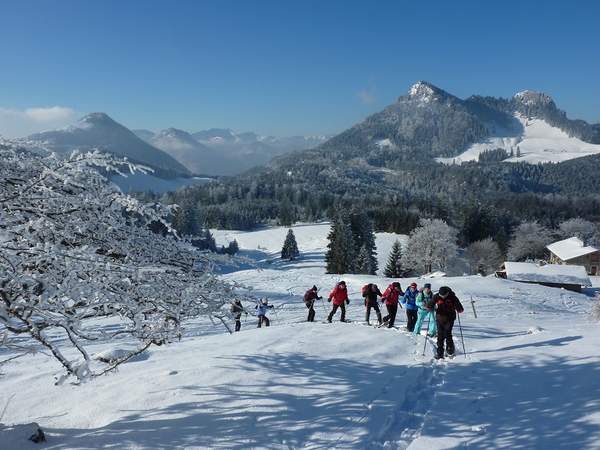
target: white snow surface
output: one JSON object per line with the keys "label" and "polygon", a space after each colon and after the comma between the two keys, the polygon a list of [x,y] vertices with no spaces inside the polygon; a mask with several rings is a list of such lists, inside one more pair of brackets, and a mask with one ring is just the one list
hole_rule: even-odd
{"label": "white snow surface", "polygon": [[[0,437],[0,449],[362,449],[589,449],[600,449],[600,354],[600,326],[587,318],[593,297],[558,289],[481,276],[402,279],[401,284],[432,282],[434,291],[443,285],[451,286],[466,308],[460,317],[467,355],[463,353],[459,323],[455,324],[454,339],[458,353],[454,360],[433,361],[434,342],[401,330],[407,320],[400,309],[395,329],[378,329],[359,323],[365,318],[360,286],[373,281],[384,289],[392,280],[377,276],[325,274],[322,260],[329,224],[303,225],[293,227],[303,258],[285,263],[275,257],[283,242],[287,228],[267,228],[254,232],[215,231],[220,243],[235,236],[248,263],[230,267],[221,277],[246,285],[257,297],[265,294],[276,307],[271,312],[272,327],[255,329],[255,317],[242,318],[242,332],[231,335],[207,321],[191,322],[181,342],[153,348],[143,357],[122,365],[119,371],[78,386],[67,383],[55,387],[53,376],[61,368],[43,353],[22,358],[1,367],[0,411],[7,405],[2,422],[7,425],[38,422],[49,440],[42,445],[20,440],[18,448],[9,429]],[[330,306],[326,301],[316,303],[316,323],[305,323],[306,310],[301,297],[315,283],[325,296],[339,278],[348,282],[350,301],[347,317],[355,322],[339,324],[339,312],[333,324],[322,323]],[[126,347],[128,342],[97,343],[94,354]],[[377,246],[387,251],[396,235],[377,235]],[[245,303],[248,312],[254,312],[253,303]],[[0,358],[9,352],[0,348]],[[477,311],[475,319],[471,298]]]}
{"label": "white snow surface", "polygon": [[577,237],[572,237],[570,238],[555,242],[547,246],[547,249],[559,257],[561,260],[566,261],[598,251],[598,249],[591,246],[586,246],[582,240]]}
{"label": "white snow surface", "polygon": [[[513,150],[514,156],[505,160],[507,162],[525,162],[533,164],[551,162],[559,162],[600,153],[600,145],[588,143],[569,135],[560,129],[552,126],[542,119],[529,119],[517,114],[515,116],[522,124],[524,132],[520,134],[489,138],[473,144],[457,157],[436,158],[437,161],[447,164],[459,164],[470,161],[477,161],[480,154],[487,150],[504,149],[509,153]],[[517,147],[519,147],[521,156],[516,157]]]}

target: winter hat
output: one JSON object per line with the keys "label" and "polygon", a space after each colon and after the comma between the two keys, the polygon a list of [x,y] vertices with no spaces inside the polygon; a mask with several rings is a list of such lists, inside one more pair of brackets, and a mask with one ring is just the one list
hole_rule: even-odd
{"label": "winter hat", "polygon": [[410,287],[416,288],[417,287],[417,283],[416,282],[412,282],[410,285]]}
{"label": "winter hat", "polygon": [[397,288],[400,289],[401,287],[400,283],[398,282],[393,282],[392,285]]}
{"label": "winter hat", "polygon": [[430,290],[431,288],[431,284],[429,283],[425,283],[423,287],[423,289],[429,288]]}
{"label": "winter hat", "polygon": [[441,286],[438,292],[440,296],[444,297],[448,296],[451,291],[450,288],[446,286]]}
{"label": "winter hat", "polygon": [[338,285],[341,285],[346,286],[345,280],[344,282],[343,280],[339,282]]}
{"label": "winter hat", "polygon": [[317,285],[313,285],[312,289],[313,291],[317,291],[319,289],[315,286]]}

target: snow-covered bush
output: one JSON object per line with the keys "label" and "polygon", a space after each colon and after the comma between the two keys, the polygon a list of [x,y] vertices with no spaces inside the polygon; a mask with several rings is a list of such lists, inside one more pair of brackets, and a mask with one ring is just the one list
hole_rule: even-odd
{"label": "snow-covered bush", "polygon": [[[98,152],[83,154],[76,152],[66,157],[36,155],[5,142],[0,144],[0,337],[6,346],[21,352],[12,357],[42,348],[59,361],[66,371],[65,375],[83,379],[105,373],[153,344],[160,345],[180,336],[184,318],[204,314],[222,320],[225,315],[223,304],[232,298],[232,288],[211,275],[212,256],[198,252],[174,234],[165,218],[172,208],[142,203],[117,191],[98,171],[98,167],[108,170],[137,169],[126,162]],[[91,342],[125,336],[138,342],[137,348],[106,365],[98,367],[85,348]],[[152,232],[149,226],[159,223],[165,232],[160,234]]]}

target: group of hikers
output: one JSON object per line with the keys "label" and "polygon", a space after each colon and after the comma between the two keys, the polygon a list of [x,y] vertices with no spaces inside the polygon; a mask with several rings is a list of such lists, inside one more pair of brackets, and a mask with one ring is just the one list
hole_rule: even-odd
{"label": "group of hikers", "polygon": [[[406,330],[416,335],[420,334],[423,323],[427,324],[427,334],[431,337],[437,336],[437,350],[436,359],[444,358],[445,355],[454,356],[455,349],[452,332],[457,313],[462,313],[464,309],[460,301],[452,290],[446,286],[440,287],[437,293],[433,293],[430,283],[425,283],[420,290],[415,282],[411,283],[404,293],[399,282],[392,282],[382,294],[377,285],[373,283],[366,284],[361,290],[365,308],[365,322],[369,325],[372,308],[377,316],[378,326],[391,328],[395,327],[395,322],[398,308],[405,308],[407,319]],[[331,323],[338,310],[342,311],[340,321],[346,322],[346,305],[350,304],[347,287],[345,281],[339,281],[328,296],[327,301],[333,304],[326,321]],[[323,299],[316,285],[305,292],[303,300],[308,310],[307,322],[313,322],[316,314],[315,307],[315,302]],[[258,327],[271,325],[266,313],[274,306],[268,303],[268,299],[263,298],[255,305]],[[235,331],[239,331],[241,327],[241,315],[246,312],[240,300],[236,300],[230,307],[235,320]],[[378,301],[386,305],[387,315],[382,317]]]}

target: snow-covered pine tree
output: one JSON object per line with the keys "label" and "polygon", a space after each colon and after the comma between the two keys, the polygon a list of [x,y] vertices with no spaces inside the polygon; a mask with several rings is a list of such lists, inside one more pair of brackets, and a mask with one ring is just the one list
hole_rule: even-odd
{"label": "snow-covered pine tree", "polygon": [[370,253],[367,246],[363,245],[360,250],[357,257],[356,262],[356,273],[363,274],[374,274],[374,273],[370,256]]}
{"label": "snow-covered pine tree", "polygon": [[403,276],[402,261],[401,262],[402,252],[402,247],[400,241],[396,240],[393,245],[384,271],[384,275],[389,278],[399,278]]}
{"label": "snow-covered pine tree", "polygon": [[292,229],[289,229],[284,242],[281,252],[281,259],[293,260],[299,256],[299,252],[295,236]]}
{"label": "snow-covered pine tree", "polygon": [[411,232],[409,239],[402,257],[402,263],[405,268],[409,268],[419,273],[429,273],[436,270],[446,270],[447,264],[450,259],[456,256],[457,252],[457,230],[447,224],[443,220],[437,219],[421,219],[418,227]]}
{"label": "snow-covered pine tree", "polygon": [[294,211],[294,207],[287,195],[280,203],[279,212],[279,221],[280,225],[285,226],[291,226],[295,219]]}
{"label": "snow-covered pine tree", "polygon": [[228,247],[227,252],[230,255],[234,255],[238,253],[239,251],[239,245],[237,241],[237,240],[234,239],[234,240],[230,242]]}
{"label": "snow-covered pine tree", "polygon": [[330,232],[328,236],[329,243],[327,252],[325,257],[327,273],[339,274],[346,273],[353,273],[354,269],[355,255],[353,236],[348,217],[340,215],[334,218]]}
{"label": "snow-covered pine tree", "polygon": [[350,223],[354,244],[354,250],[356,255],[360,255],[363,251],[365,257],[368,261],[361,263],[357,262],[356,267],[357,274],[359,273],[375,275],[378,269],[377,254],[376,249],[375,236],[372,222],[366,213],[361,211],[351,214],[350,219]]}

